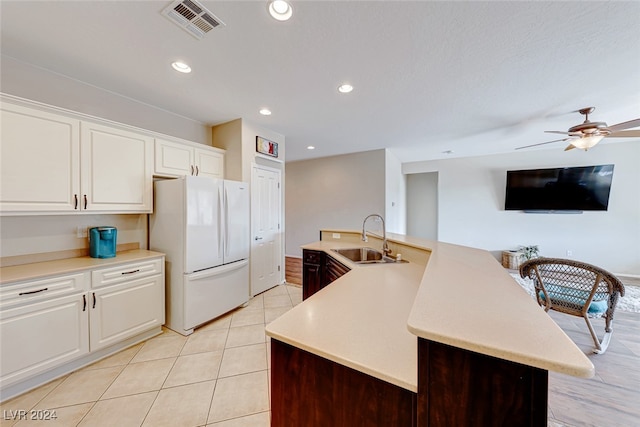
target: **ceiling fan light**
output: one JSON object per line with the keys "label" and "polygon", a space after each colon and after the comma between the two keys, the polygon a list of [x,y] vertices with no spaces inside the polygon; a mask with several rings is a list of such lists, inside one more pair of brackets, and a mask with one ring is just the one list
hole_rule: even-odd
{"label": "ceiling fan light", "polygon": [[189,73],[192,71],[191,67],[187,64],[181,61],[176,61],[171,64],[174,70],[175,70],[182,73]]}
{"label": "ceiling fan light", "polygon": [[347,83],[346,83],[344,84],[343,84],[338,87],[338,91],[341,93],[349,93],[353,91],[353,86]]}
{"label": "ceiling fan light", "polygon": [[581,138],[573,139],[569,141],[571,144],[577,148],[585,150],[585,151],[594,146],[601,141],[604,137],[604,135],[594,135],[592,136],[586,136]]}
{"label": "ceiling fan light", "polygon": [[285,21],[291,18],[292,14],[292,7],[288,1],[282,0],[274,0],[269,2],[268,6],[268,10],[271,16],[275,19],[281,21]]}

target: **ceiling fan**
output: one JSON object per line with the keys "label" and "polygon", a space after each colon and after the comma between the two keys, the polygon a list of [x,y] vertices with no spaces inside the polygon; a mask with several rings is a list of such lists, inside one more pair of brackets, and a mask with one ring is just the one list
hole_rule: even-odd
{"label": "ceiling fan", "polygon": [[566,138],[540,143],[519,147],[516,150],[563,141],[568,141],[569,145],[565,148],[565,151],[575,148],[585,149],[585,151],[594,146],[605,137],[636,137],[640,138],[640,130],[625,130],[636,127],[640,127],[640,118],[624,122],[609,126],[604,122],[593,122],[589,121],[589,115],[594,111],[595,107],[587,107],[577,111],[585,117],[585,121],[570,128],[567,132],[559,131],[544,131],[547,133],[553,133],[557,134],[568,135]]}

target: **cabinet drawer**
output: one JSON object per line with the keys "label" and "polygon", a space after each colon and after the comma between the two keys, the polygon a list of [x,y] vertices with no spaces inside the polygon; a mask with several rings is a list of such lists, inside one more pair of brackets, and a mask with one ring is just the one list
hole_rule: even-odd
{"label": "cabinet drawer", "polygon": [[163,273],[163,258],[149,260],[125,264],[114,267],[96,270],[92,271],[92,278],[91,287],[93,289],[116,284],[127,281]]}
{"label": "cabinet drawer", "polygon": [[326,267],[327,265],[327,270],[335,274],[339,277],[345,274],[350,271],[350,268],[329,256],[327,258]]}
{"label": "cabinet drawer", "polygon": [[304,263],[315,264],[320,264],[322,260],[322,255],[323,253],[319,251],[307,250],[303,250],[303,261]]}
{"label": "cabinet drawer", "polygon": [[13,306],[47,300],[56,297],[85,291],[89,280],[89,272],[83,272],[75,274],[37,280],[33,280],[11,284],[4,285],[0,287],[0,308],[3,309]]}

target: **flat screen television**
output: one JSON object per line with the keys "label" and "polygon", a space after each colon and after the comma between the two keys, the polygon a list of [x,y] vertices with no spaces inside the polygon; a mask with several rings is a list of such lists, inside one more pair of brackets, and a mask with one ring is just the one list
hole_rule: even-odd
{"label": "flat screen television", "polygon": [[607,211],[609,198],[614,168],[613,164],[591,166],[507,171],[505,210],[542,211]]}

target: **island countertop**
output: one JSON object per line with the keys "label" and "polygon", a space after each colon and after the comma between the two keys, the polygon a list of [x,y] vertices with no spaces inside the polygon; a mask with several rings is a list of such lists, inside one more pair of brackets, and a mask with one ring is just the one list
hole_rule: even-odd
{"label": "island countertop", "polygon": [[426,339],[529,366],[579,377],[589,378],[594,375],[594,366],[586,356],[542,308],[513,279],[488,251],[438,242],[432,245],[432,252],[407,322],[409,330],[414,334]]}
{"label": "island countertop", "polygon": [[268,335],[283,342],[412,391],[417,391],[417,337],[423,338],[526,365],[580,377],[592,377],[595,369],[589,359],[517,283],[488,251],[388,233],[388,242],[402,246],[418,248],[431,252],[426,267],[418,263],[361,265],[353,263],[330,250],[335,248],[371,245],[330,241],[322,241],[303,246],[303,248],[323,251],[351,268],[349,272],[269,324],[266,329]]}

